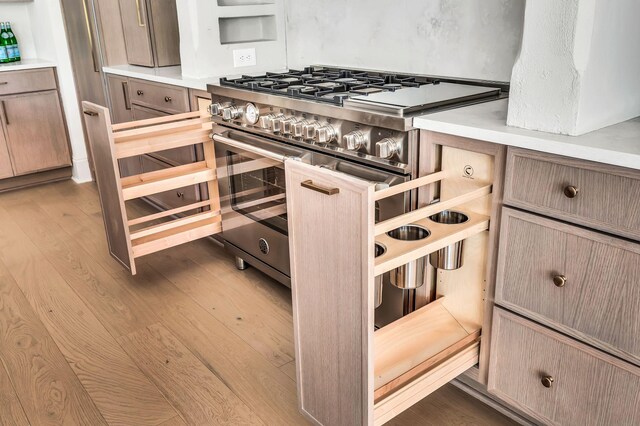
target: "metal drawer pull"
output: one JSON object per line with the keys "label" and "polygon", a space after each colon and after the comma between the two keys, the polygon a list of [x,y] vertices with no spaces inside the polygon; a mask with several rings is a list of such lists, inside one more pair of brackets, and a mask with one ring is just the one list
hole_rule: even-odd
{"label": "metal drawer pull", "polygon": [[182,198],[184,198],[184,193],[179,191],[176,193],[177,197]]}
{"label": "metal drawer pull", "polygon": [[541,380],[542,385],[547,388],[551,388],[553,383],[554,383],[554,378],[551,376],[543,376]]}
{"label": "metal drawer pull", "polygon": [[141,90],[137,90],[137,95],[139,96],[141,96],[145,93]]}
{"label": "metal drawer pull", "polygon": [[90,111],[86,110],[82,112],[85,113],[83,114],[93,117],[98,116],[98,113],[97,113],[93,111]]}
{"label": "metal drawer pull", "polygon": [[6,108],[5,101],[1,99],[0,104],[2,111],[4,117],[5,125],[9,125],[8,113]]}
{"label": "metal drawer pull", "polygon": [[579,191],[579,190],[577,187],[573,186],[568,186],[564,188],[564,194],[566,197],[571,199],[576,197],[578,195]]}
{"label": "metal drawer pull", "polygon": [[6,85],[9,83],[6,81],[2,81],[4,82],[0,82],[0,85]]}
{"label": "metal drawer pull", "polygon": [[166,101],[164,102],[171,102],[172,100],[172,98],[168,96],[165,96],[164,100]]}
{"label": "metal drawer pull", "polygon": [[553,278],[553,283],[558,287],[564,287],[566,283],[567,279],[566,276],[562,275],[555,275]]}
{"label": "metal drawer pull", "polygon": [[338,194],[339,192],[339,188],[328,188],[320,186],[317,185],[312,182],[312,180],[307,180],[300,183],[302,187],[316,191],[326,195],[331,195]]}

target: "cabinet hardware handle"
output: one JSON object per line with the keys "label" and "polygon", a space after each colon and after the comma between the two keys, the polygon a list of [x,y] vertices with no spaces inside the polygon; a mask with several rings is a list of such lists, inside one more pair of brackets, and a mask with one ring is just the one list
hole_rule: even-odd
{"label": "cabinet hardware handle", "polygon": [[564,287],[566,283],[567,279],[566,276],[562,275],[555,275],[553,278],[553,283],[558,287]]}
{"label": "cabinet hardware handle", "polygon": [[576,197],[578,195],[579,191],[579,190],[577,187],[573,186],[568,186],[564,188],[564,195],[568,198],[572,199]]}
{"label": "cabinet hardware handle", "polygon": [[122,85],[123,93],[124,97],[125,107],[126,110],[131,110],[131,106],[128,88],[128,82],[123,80]]}
{"label": "cabinet hardware handle", "polygon": [[146,26],[144,22],[142,20],[142,16],[143,14],[141,10],[140,0],[136,0],[136,4],[137,14],[138,25],[141,27],[145,27]]}
{"label": "cabinet hardware handle", "polygon": [[141,96],[145,93],[141,90],[137,90],[137,92],[136,92],[138,96]]}
{"label": "cabinet hardware handle", "polygon": [[83,0],[83,7],[86,25],[87,25],[87,34],[89,42],[93,64],[94,72],[100,72],[99,63],[95,46],[93,34],[93,30],[91,18],[90,18],[87,5],[86,0]]}
{"label": "cabinet hardware handle", "polygon": [[317,185],[312,182],[312,180],[307,180],[300,183],[302,187],[316,191],[326,195],[331,195],[338,194],[339,192],[339,188],[328,188]]}
{"label": "cabinet hardware handle", "polygon": [[86,114],[85,115],[93,117],[98,116],[98,113],[97,113],[93,111],[90,111],[86,110],[82,112],[84,113],[82,114]]}
{"label": "cabinet hardware handle", "polygon": [[0,82],[0,85],[6,85],[9,83],[6,81],[2,81],[4,82]]}
{"label": "cabinet hardware handle", "polygon": [[4,117],[5,125],[10,125],[7,113],[6,105],[4,100],[1,100],[0,103],[1,109],[2,107],[2,112]]}
{"label": "cabinet hardware handle", "polygon": [[544,376],[541,378],[541,382],[543,386],[547,388],[551,388],[553,383],[554,383],[554,378],[551,376]]}
{"label": "cabinet hardware handle", "polygon": [[166,101],[164,102],[171,102],[172,100],[172,98],[168,96],[165,96],[164,100]]}
{"label": "cabinet hardware handle", "polygon": [[184,193],[179,191],[176,193],[177,197],[182,198],[184,197]]}

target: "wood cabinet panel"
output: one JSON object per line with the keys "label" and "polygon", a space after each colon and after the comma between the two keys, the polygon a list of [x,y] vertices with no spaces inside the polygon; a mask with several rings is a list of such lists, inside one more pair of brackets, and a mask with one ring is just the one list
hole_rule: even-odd
{"label": "wood cabinet panel", "polygon": [[128,64],[153,67],[155,65],[151,41],[147,11],[147,4],[145,0],[119,0],[123,31],[124,35]]}
{"label": "wood cabinet panel", "polygon": [[[497,307],[495,311],[488,390],[492,393],[545,424],[606,425],[636,425],[640,423],[640,369],[506,311]],[[553,381],[548,388],[542,383],[544,377],[552,377]]]}
{"label": "wood cabinet panel", "polygon": [[62,111],[57,91],[34,93],[0,97],[0,103],[7,136],[7,142],[15,174],[17,175],[71,165],[70,153]]}
{"label": "wood cabinet panel", "polygon": [[[510,147],[508,151],[505,187],[505,204],[514,206],[627,237],[640,241],[640,171],[627,169]],[[563,192],[570,187],[577,187],[578,193],[571,199]]]}
{"label": "wood cabinet panel", "polygon": [[190,111],[188,92],[186,88],[136,79],[130,79],[130,90],[132,103],[169,113],[181,113]]}
{"label": "wood cabinet panel", "polygon": [[111,117],[113,124],[118,123],[127,122],[133,120],[133,113],[130,100],[129,83],[129,78],[107,74],[107,78],[109,94],[111,106]]}
{"label": "wood cabinet panel", "polygon": [[0,180],[14,175],[11,163],[4,133],[0,129]]}
{"label": "wood cabinet panel", "polygon": [[0,95],[14,94],[19,93],[40,91],[56,89],[57,85],[53,69],[49,68],[44,69],[13,71],[5,71],[0,73]]}
{"label": "wood cabinet panel", "polygon": [[565,332],[640,365],[640,284],[640,245],[623,240],[504,207],[503,211],[496,295],[496,303]]}

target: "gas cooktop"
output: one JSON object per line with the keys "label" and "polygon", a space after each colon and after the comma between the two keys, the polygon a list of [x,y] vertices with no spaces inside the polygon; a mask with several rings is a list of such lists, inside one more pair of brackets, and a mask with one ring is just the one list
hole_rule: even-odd
{"label": "gas cooktop", "polygon": [[311,66],[301,70],[292,70],[282,73],[267,72],[266,74],[258,76],[246,76],[231,79],[223,77],[220,81],[220,85],[268,93],[302,99],[306,99],[339,105],[343,105],[344,99],[360,96],[366,96],[377,93],[386,92],[393,92],[405,88],[418,87],[429,84],[438,84],[440,80],[428,77],[405,75],[401,74],[315,66]]}

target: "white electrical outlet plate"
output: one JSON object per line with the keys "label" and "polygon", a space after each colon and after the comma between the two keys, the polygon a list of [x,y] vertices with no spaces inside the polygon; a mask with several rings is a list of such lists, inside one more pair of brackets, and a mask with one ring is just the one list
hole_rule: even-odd
{"label": "white electrical outlet plate", "polygon": [[233,52],[234,67],[241,67],[256,66],[256,53],[255,48],[249,48],[247,49],[234,49]]}

